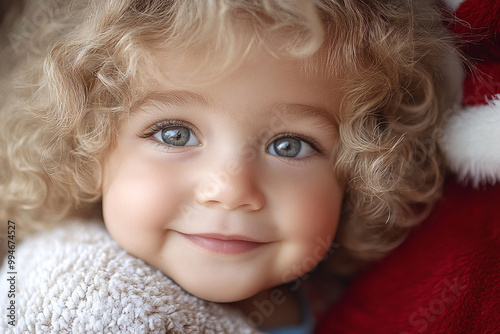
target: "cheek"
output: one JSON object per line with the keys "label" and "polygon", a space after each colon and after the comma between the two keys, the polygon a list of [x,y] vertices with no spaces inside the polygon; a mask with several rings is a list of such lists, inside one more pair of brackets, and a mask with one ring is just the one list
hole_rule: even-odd
{"label": "cheek", "polygon": [[323,258],[327,252],[335,236],[339,218],[343,196],[343,189],[329,173],[325,173],[316,177],[309,178],[299,183],[295,183],[293,189],[289,189],[289,194],[285,200],[288,204],[281,220],[281,230],[286,240],[286,251],[283,256],[284,263],[288,263],[287,270],[292,268],[303,274],[314,268]]}
{"label": "cheek", "polygon": [[291,230],[295,237],[291,237],[304,246],[304,250],[309,252],[319,244],[323,244],[328,240],[332,241],[335,236],[336,231],[340,214],[340,210],[342,199],[342,193],[333,188],[332,190],[326,191],[320,185],[319,188],[310,188],[308,192],[311,196],[301,196],[297,199],[298,204],[293,212],[294,216],[298,218],[295,222]]}
{"label": "cheek", "polygon": [[134,248],[144,247],[144,240],[152,241],[151,234],[157,234],[162,232],[171,220],[179,205],[179,198],[175,179],[168,176],[172,174],[151,167],[151,165],[134,159],[134,161],[123,161],[117,169],[112,166],[105,173],[106,177],[103,195],[103,214],[105,223],[112,236],[126,249],[133,252]]}
{"label": "cheek", "polygon": [[318,174],[299,183],[296,182],[293,190],[290,190],[290,199],[287,201],[294,204],[288,206],[288,214],[293,221],[292,232],[299,237],[308,236],[320,235],[327,232],[331,234],[335,232],[340,212],[341,205],[343,197],[343,190],[329,172],[328,173]]}

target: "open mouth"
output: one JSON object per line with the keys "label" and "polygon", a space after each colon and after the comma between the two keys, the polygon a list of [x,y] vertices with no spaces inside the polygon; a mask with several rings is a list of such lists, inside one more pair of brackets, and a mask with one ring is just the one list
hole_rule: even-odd
{"label": "open mouth", "polygon": [[186,238],[195,244],[209,251],[226,254],[236,254],[248,252],[266,244],[266,243],[256,241],[240,236],[228,236],[216,234],[181,234]]}

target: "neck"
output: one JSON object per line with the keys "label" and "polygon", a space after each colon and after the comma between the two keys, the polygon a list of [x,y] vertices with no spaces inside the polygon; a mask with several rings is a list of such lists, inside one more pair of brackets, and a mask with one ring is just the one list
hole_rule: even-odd
{"label": "neck", "polygon": [[237,302],[231,303],[230,305],[240,310],[245,316],[248,321],[255,326],[261,328],[266,328],[270,329],[298,325],[302,324],[302,319],[300,303],[298,297],[286,286],[271,288],[263,291],[247,299]]}

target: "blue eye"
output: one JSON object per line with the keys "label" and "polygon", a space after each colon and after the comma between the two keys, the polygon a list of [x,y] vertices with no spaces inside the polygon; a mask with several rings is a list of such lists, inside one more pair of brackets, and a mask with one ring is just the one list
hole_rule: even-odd
{"label": "blue eye", "polygon": [[289,158],[300,158],[308,156],[314,153],[315,151],[309,144],[302,140],[292,137],[283,137],[276,140],[269,145],[266,151],[272,155]]}
{"label": "blue eye", "polygon": [[192,131],[187,128],[183,126],[169,126],[155,133],[153,137],[169,146],[199,146],[200,144],[198,138],[194,135]]}

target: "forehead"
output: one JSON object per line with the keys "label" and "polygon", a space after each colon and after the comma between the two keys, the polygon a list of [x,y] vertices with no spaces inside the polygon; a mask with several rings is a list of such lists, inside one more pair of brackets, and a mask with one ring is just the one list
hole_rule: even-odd
{"label": "forehead", "polygon": [[[199,109],[218,116],[223,116],[228,113],[227,111],[233,109],[222,105],[212,97],[202,93],[186,90],[168,90],[149,93],[136,108],[132,114],[139,117],[146,114],[155,115],[161,119],[165,110],[176,110]],[[266,114],[275,120],[287,120],[286,122],[298,121],[307,119],[312,120],[315,127],[323,127],[327,124],[337,124],[334,106],[324,106],[320,104],[284,103],[272,103],[268,105],[262,105],[259,111],[260,115]],[[237,118],[244,123],[253,122],[257,121],[255,113],[241,111],[236,113],[232,113],[233,118]]]}
{"label": "forehead", "polygon": [[213,67],[200,67],[200,59],[190,54],[179,54],[174,57],[157,58],[150,69],[152,84],[141,103],[149,106],[153,103],[165,105],[189,105],[206,107],[214,110],[223,109],[238,109],[233,111],[243,110],[249,107],[261,107],[272,110],[277,113],[285,109],[291,114],[308,113],[332,117],[336,114],[336,107],[339,101],[337,89],[338,85],[334,78],[318,75],[317,71],[311,69],[311,59],[300,59],[288,57],[278,57],[261,48],[249,55],[242,61],[220,69],[217,73]]}

